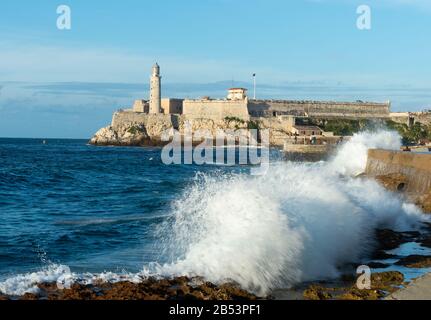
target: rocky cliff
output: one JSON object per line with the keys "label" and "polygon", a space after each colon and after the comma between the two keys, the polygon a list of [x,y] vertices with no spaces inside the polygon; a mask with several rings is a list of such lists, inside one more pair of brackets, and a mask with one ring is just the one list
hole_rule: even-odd
{"label": "rocky cliff", "polygon": [[246,142],[249,137],[250,129],[256,129],[262,132],[266,129],[269,129],[269,144],[275,146],[282,146],[286,138],[289,137],[287,122],[281,118],[267,119],[263,118],[246,121],[233,117],[227,117],[221,120],[208,119],[204,118],[196,119],[188,119],[187,116],[181,115],[149,114],[132,112],[133,111],[119,111],[114,113],[111,125],[101,129],[91,138],[90,144],[97,145],[132,146],[163,145],[170,141],[165,137],[172,129],[176,130],[183,136],[188,133],[193,133],[195,142],[199,142],[203,139],[197,134],[208,134],[209,136],[216,137],[218,133],[223,132],[228,136],[232,136],[244,138]]}

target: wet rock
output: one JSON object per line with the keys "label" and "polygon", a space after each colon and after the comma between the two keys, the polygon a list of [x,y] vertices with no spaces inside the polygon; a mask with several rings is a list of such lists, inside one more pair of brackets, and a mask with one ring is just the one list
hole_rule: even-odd
{"label": "wet rock", "polygon": [[332,290],[334,289],[327,288],[317,285],[311,285],[309,288],[304,291],[303,295],[304,299],[309,300],[328,300],[332,298],[332,296],[328,291]]}
{"label": "wet rock", "polygon": [[256,298],[255,296],[242,289],[239,285],[232,283],[226,283],[228,284],[224,284],[219,287],[219,293],[221,292],[223,296],[225,296],[230,300],[255,300]]}
{"label": "wet rock", "polygon": [[392,250],[397,248],[402,244],[409,241],[410,239],[411,238],[402,233],[396,232],[392,230],[388,229],[377,229],[376,232],[376,238],[378,242],[379,248],[377,249],[382,250]]}
{"label": "wet rock", "polygon": [[431,267],[431,256],[413,255],[409,255],[409,256],[402,258],[394,264],[404,266],[410,268],[426,268]]}
{"label": "wet rock", "polygon": [[178,300],[254,300],[258,297],[242,289],[239,285],[232,283],[223,284],[218,286],[208,282],[204,282],[198,278],[194,279],[190,279],[186,277],[179,277],[172,279],[157,279],[152,278],[144,279],[138,283],[134,283],[125,281],[114,283],[96,282],[91,285],[87,285],[76,283],[70,287],[62,290],[57,287],[56,283],[43,283],[39,285],[40,293],[36,295],[34,294],[26,294],[20,298],[26,300],[46,299],[51,300],[169,300],[173,299]]}
{"label": "wet rock", "polygon": [[399,285],[403,283],[404,277],[402,273],[395,271],[388,271],[390,272],[373,273],[371,276],[371,289],[359,289],[356,284],[355,278],[349,277],[352,281],[344,287],[325,287],[314,284],[304,291],[303,295],[306,300],[326,300],[330,299],[337,300],[374,300],[381,299],[389,293],[395,291]]}
{"label": "wet rock", "polygon": [[388,289],[388,287],[401,285],[404,281],[404,276],[401,272],[395,271],[386,271],[388,272],[372,273],[371,278],[371,284],[372,288],[379,289]]}
{"label": "wet rock", "polygon": [[20,299],[21,300],[39,300],[40,298],[40,296],[32,293],[27,293],[23,295]]}
{"label": "wet rock", "polygon": [[373,269],[382,269],[390,266],[389,264],[377,262],[371,262],[367,263],[367,266]]}
{"label": "wet rock", "polygon": [[395,255],[386,253],[384,250],[377,250],[379,251],[375,251],[372,256],[372,259],[378,260],[395,259],[398,257]]}
{"label": "wet rock", "polygon": [[[72,288],[62,290],[60,294],[56,297],[60,300],[94,300],[97,296],[90,286],[87,286],[79,284],[74,284],[70,287]],[[52,295],[51,298],[55,300],[56,295]]]}
{"label": "wet rock", "polygon": [[367,290],[361,290],[357,288],[353,287],[352,286],[347,292],[337,296],[336,299],[339,300],[377,300],[383,297],[385,293],[380,290],[373,290],[375,289]]}
{"label": "wet rock", "polygon": [[421,238],[418,242],[419,243],[424,247],[431,248],[431,236],[429,236]]}

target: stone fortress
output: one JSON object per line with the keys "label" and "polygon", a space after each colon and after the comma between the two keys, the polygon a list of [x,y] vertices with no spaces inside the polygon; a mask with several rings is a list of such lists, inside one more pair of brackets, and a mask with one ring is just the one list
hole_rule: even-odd
{"label": "stone fortress", "polygon": [[234,88],[228,89],[227,99],[212,99],[209,97],[203,97],[200,99],[181,99],[161,98],[161,83],[160,68],[157,63],[153,66],[150,84],[150,100],[136,100],[131,110],[124,110],[130,112],[154,114],[172,114],[183,115],[190,119],[197,119],[204,118],[217,120],[221,120],[227,117],[236,117],[245,121],[249,120],[253,117],[263,117],[268,118],[286,115],[308,117],[314,117],[335,118],[340,117],[352,119],[365,118],[389,118],[390,102],[382,103],[372,103],[359,101],[355,102],[333,102],[311,101],[275,100],[249,100],[247,96],[247,89],[243,88]]}
{"label": "stone fortress", "polygon": [[[183,132],[186,124],[190,124],[193,131],[200,129],[208,130],[215,134],[217,129],[270,129],[270,144],[282,146],[286,140],[295,135],[305,136],[312,135],[326,135],[319,128],[301,125],[298,120],[305,119],[327,120],[340,118],[353,120],[364,119],[376,119],[387,120],[391,118],[389,101],[382,103],[357,101],[353,102],[274,100],[260,100],[248,99],[246,88],[229,88],[226,99],[215,99],[208,97],[196,99],[162,98],[162,91],[160,66],[156,63],[152,68],[149,100],[140,99],[135,101],[131,108],[122,109],[114,113],[111,126],[99,130],[90,142],[94,144],[131,145],[161,144],[161,135],[163,131],[173,128]],[[395,117],[395,121],[412,121]]]}

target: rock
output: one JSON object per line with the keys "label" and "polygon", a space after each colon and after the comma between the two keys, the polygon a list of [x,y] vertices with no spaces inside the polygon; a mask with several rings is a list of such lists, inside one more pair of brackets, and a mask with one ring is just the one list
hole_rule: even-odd
{"label": "rock", "polygon": [[337,296],[336,299],[339,300],[377,300],[383,297],[384,295],[383,291],[377,290],[361,290],[355,287],[351,287],[347,292]]}
{"label": "rock", "polygon": [[19,299],[22,300],[39,300],[40,298],[41,297],[37,295],[32,293],[26,293]]}
{"label": "rock", "polygon": [[242,289],[239,285],[232,283],[228,283],[220,286],[218,292],[222,292],[224,296],[228,298],[228,300],[255,300],[256,296],[253,295]]}
{"label": "rock", "polygon": [[410,268],[426,268],[431,267],[431,256],[413,255],[409,255],[409,256],[402,258],[394,264],[404,266]]}
{"label": "rock", "polygon": [[371,278],[371,287],[375,289],[383,289],[381,290],[387,289],[391,286],[396,286],[401,285],[404,281],[404,276],[401,272],[395,271],[386,271],[388,272],[372,273]]}
{"label": "rock", "polygon": [[388,292],[392,292],[396,290],[396,287],[403,283],[404,277],[402,273],[394,271],[388,271],[390,272],[373,273],[371,276],[371,289],[359,289],[356,285],[356,278],[345,275],[344,278],[351,284],[346,284],[346,287],[325,287],[314,284],[310,285],[309,288],[304,291],[303,295],[306,300],[326,300],[330,299],[335,300],[375,300],[383,298]]}
{"label": "rock", "polygon": [[61,291],[59,296],[51,295],[52,300],[56,300],[55,299],[57,296],[58,300],[95,300],[97,296],[90,286],[87,286],[79,284],[73,284],[70,289],[65,289]]}
{"label": "rock", "polygon": [[[171,279],[161,279],[157,280],[153,278],[143,279],[142,282],[136,283],[125,281],[116,283],[96,282],[91,285],[86,285],[77,283],[73,284],[70,288],[62,290],[58,289],[56,283],[43,283],[39,285],[40,294],[25,294],[20,299],[27,300],[47,299],[50,300],[169,300],[173,299],[178,300],[188,299],[197,300],[256,300],[256,296],[242,289],[236,284],[228,283],[217,286],[208,282],[203,282],[199,279],[190,279],[186,277],[179,277]],[[199,281],[201,282],[197,287],[196,284]]]}
{"label": "rock", "polygon": [[89,143],[95,145],[133,146],[158,145],[159,143],[151,140],[147,133],[145,126],[141,125],[132,125],[130,126],[124,126],[115,128],[111,126],[100,129],[92,138]]}
{"label": "rock", "polygon": [[382,269],[390,266],[389,264],[377,262],[369,262],[371,263],[367,263],[367,266],[373,269]]}
{"label": "rock", "polygon": [[378,242],[379,248],[377,249],[382,250],[390,250],[398,248],[401,244],[408,242],[411,238],[405,235],[406,234],[396,232],[389,229],[379,229],[377,230],[376,231],[376,238]]}
{"label": "rock", "polygon": [[304,291],[303,295],[304,299],[309,300],[328,300],[332,298],[332,294],[328,293],[328,289],[318,285],[311,285],[309,288]]}
{"label": "rock", "polygon": [[418,242],[422,245],[421,246],[429,248],[431,248],[431,236],[427,236],[429,237],[425,237],[421,238]]}
{"label": "rock", "polygon": [[113,128],[112,126],[108,126],[97,131],[90,141],[91,144],[98,145],[105,145],[114,144],[114,145],[118,143],[118,137],[117,133]]}
{"label": "rock", "polygon": [[393,259],[398,257],[395,255],[386,253],[384,250],[376,250],[372,255],[372,259],[380,260]]}

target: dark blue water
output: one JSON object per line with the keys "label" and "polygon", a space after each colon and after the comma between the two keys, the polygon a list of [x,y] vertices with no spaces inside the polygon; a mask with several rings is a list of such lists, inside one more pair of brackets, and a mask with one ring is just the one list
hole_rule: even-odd
{"label": "dark blue water", "polygon": [[76,272],[130,271],[135,272],[142,269],[143,264],[153,261],[157,255],[152,246],[156,240],[153,230],[171,213],[171,203],[180,196],[193,181],[198,172],[216,172],[222,174],[245,169],[240,167],[181,165],[166,165],[161,162],[161,148],[96,147],[88,145],[86,140],[47,140],[45,145],[41,139],[0,139],[0,279],[16,274],[36,270],[48,263],[56,263],[68,265]]}

